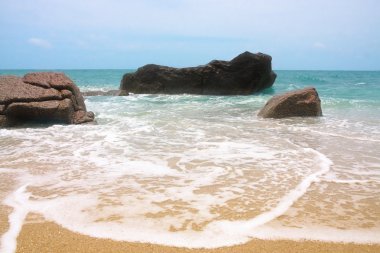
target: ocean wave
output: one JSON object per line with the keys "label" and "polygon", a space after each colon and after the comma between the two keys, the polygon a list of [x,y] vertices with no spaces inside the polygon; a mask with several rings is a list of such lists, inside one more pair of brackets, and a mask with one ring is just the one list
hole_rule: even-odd
{"label": "ocean wave", "polygon": [[[355,116],[341,116],[329,107],[325,117],[272,120],[258,118],[255,113],[268,97],[267,95],[222,97],[212,96],[131,95],[127,97],[92,97],[85,100],[89,110],[96,112],[97,125],[79,125],[0,129],[1,163],[0,172],[12,179],[7,187],[5,204],[13,209],[9,220],[11,229],[2,237],[11,242],[4,246],[9,251],[26,213],[33,212],[72,231],[95,237],[127,241],[145,242],[188,247],[217,247],[243,243],[253,238],[307,239],[352,242],[380,242],[373,236],[378,226],[371,218],[376,207],[371,201],[355,208],[348,205],[337,205],[351,214],[347,232],[339,233],[337,227],[346,225],[344,215],[327,206],[323,207],[320,202],[334,200],[338,191],[343,192],[349,202],[364,197],[370,199],[376,195],[378,168],[377,161],[378,140],[375,136],[379,132],[378,120]],[[364,220],[374,224],[372,228],[362,229],[355,220],[363,221],[361,212],[369,212]],[[291,228],[281,217],[292,215],[296,228]],[[317,233],[312,232],[313,224],[320,222],[319,216],[326,219],[318,228]],[[330,231],[337,233],[330,237],[323,236]],[[306,219],[302,219],[304,213],[309,214]],[[328,184],[335,185],[331,191]]]}

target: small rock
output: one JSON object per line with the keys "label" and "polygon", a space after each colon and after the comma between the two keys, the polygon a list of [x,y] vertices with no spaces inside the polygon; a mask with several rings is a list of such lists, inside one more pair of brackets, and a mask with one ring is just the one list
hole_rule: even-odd
{"label": "small rock", "polygon": [[289,92],[281,95],[277,95],[271,98],[261,110],[257,115],[264,118],[274,118],[297,117],[311,117],[322,116],[321,102],[316,89],[312,87],[308,87],[303,89]]}

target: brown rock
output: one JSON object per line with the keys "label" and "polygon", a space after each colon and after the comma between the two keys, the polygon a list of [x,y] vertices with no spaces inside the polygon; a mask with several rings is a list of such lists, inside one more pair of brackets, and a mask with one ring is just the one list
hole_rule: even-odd
{"label": "brown rock", "polygon": [[0,127],[4,127],[8,126],[8,120],[6,116],[5,115],[1,115],[0,113]]}
{"label": "brown rock", "polygon": [[260,111],[257,115],[264,118],[274,118],[297,117],[309,117],[322,116],[322,112],[320,100],[316,89],[312,87],[304,88],[304,89],[288,92],[284,94],[272,97]]}
{"label": "brown rock", "polygon": [[66,76],[62,73],[45,72],[39,73],[31,73],[26,75],[22,78],[11,76],[0,76],[0,115],[0,126],[16,125],[27,121],[50,122],[55,123],[78,124],[94,120],[94,113],[86,111],[83,97],[80,92],[78,87]]}
{"label": "brown rock", "polygon": [[89,112],[83,111],[79,110],[81,111],[76,111],[74,114],[73,121],[74,119],[74,124],[80,124],[84,123],[93,122],[95,116],[93,112]]}
{"label": "brown rock", "polygon": [[72,96],[73,104],[76,110],[86,110],[83,97],[79,89],[64,73],[48,72],[38,72],[26,74],[23,78],[23,82],[39,86],[48,86],[57,90],[68,90],[75,96]]}
{"label": "brown rock", "polygon": [[21,78],[14,76],[0,76],[0,104],[8,104],[12,102],[25,102],[51,100],[55,99],[58,100],[62,99],[60,92],[54,89],[48,88],[43,88],[36,86],[30,85],[23,82]]}
{"label": "brown rock", "polygon": [[73,83],[66,75],[62,73],[52,72],[37,72],[33,73],[30,73],[26,74],[23,78],[23,82],[38,86],[50,88],[51,87],[60,90],[64,89],[67,87],[71,86]]}
{"label": "brown rock", "polygon": [[71,91],[67,90],[62,90],[61,93],[63,98],[69,98],[73,95]]}
{"label": "brown rock", "polygon": [[140,68],[134,73],[125,74],[122,79],[120,89],[130,93],[163,94],[179,94],[186,93],[191,94],[214,95],[248,95],[272,86],[276,78],[276,74],[272,71],[271,62],[271,56],[260,53],[254,54],[246,52],[239,55],[230,61],[224,61],[216,60],[212,61],[206,65],[188,68],[175,68],[150,64]]}
{"label": "brown rock", "polygon": [[74,113],[72,103],[70,99],[66,99],[62,100],[53,100],[38,102],[27,102],[29,103],[19,102],[13,103],[9,105],[4,114],[9,118],[17,120],[21,119],[29,121],[50,122],[57,122],[69,124],[73,123],[72,120],[72,114]]}
{"label": "brown rock", "polygon": [[129,96],[129,93],[125,90],[120,90],[118,96]]}

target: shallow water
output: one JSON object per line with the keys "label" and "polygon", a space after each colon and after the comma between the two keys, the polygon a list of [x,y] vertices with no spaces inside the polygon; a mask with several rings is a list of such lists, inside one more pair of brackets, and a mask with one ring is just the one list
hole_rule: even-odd
{"label": "shallow water", "polygon": [[[25,218],[27,213],[36,213],[73,231],[92,236],[117,240],[136,241],[188,247],[217,247],[243,243],[253,238],[279,238],[371,243],[380,243],[380,117],[378,113],[380,106],[380,72],[340,72],[278,71],[279,76],[274,88],[258,95],[229,97],[182,95],[133,95],[126,97],[90,97],[86,99],[87,108],[95,112],[98,125],[65,126],[57,125],[47,127],[41,126],[0,130],[0,173],[3,191],[0,195],[3,205],[14,207],[10,220],[10,229],[2,238],[3,249],[10,249],[23,222],[34,222]],[[257,118],[256,113],[273,94],[311,85],[315,85],[321,96],[324,118],[296,118],[277,120]],[[90,88],[85,83],[77,82],[82,89]],[[113,87],[106,85],[100,88],[118,88],[114,80]]]}

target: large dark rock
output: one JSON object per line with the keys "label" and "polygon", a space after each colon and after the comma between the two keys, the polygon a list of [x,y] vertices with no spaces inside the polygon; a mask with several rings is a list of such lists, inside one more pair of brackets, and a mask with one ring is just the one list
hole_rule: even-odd
{"label": "large dark rock", "polygon": [[260,111],[258,114],[258,116],[266,118],[274,118],[297,117],[303,117],[322,116],[321,102],[316,89],[312,87],[304,88],[304,89],[288,92],[284,94],[272,97]]}
{"label": "large dark rock", "polygon": [[140,68],[134,73],[125,74],[122,79],[120,89],[133,93],[158,94],[181,94],[185,93],[192,94],[215,95],[248,95],[272,86],[275,80],[276,76],[271,67],[271,56],[261,53],[253,54],[249,52],[244,52],[230,61],[223,61],[215,60],[206,65],[196,67],[184,68],[175,68],[150,64]]}
{"label": "large dark rock", "polygon": [[0,126],[9,126],[21,124],[25,122],[32,121],[54,123],[77,124],[94,121],[94,114],[91,112],[87,112],[83,97],[78,88],[64,73],[44,72],[26,74],[23,78],[12,76],[0,76]]}

